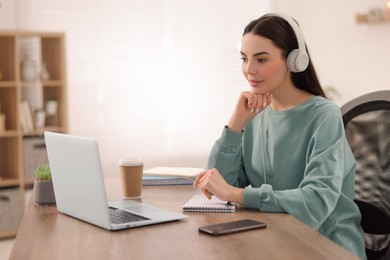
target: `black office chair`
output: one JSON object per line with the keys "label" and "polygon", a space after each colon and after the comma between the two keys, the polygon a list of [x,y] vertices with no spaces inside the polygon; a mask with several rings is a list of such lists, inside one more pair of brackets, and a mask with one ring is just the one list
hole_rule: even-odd
{"label": "black office chair", "polygon": [[361,211],[362,217],[361,225],[365,233],[366,252],[368,260],[375,259],[382,259],[390,256],[390,165],[390,90],[384,90],[371,93],[361,96],[345,104],[341,108],[346,135],[350,146],[357,162],[355,182],[355,201]]}

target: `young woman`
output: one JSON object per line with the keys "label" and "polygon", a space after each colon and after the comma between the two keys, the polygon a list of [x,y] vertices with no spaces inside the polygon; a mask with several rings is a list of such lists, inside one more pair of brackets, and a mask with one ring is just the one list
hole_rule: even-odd
{"label": "young woman", "polygon": [[[223,200],[237,202],[248,208],[271,212],[285,212],[294,216],[361,258],[366,260],[363,231],[360,226],[361,215],[359,209],[353,201],[355,168],[356,163],[345,137],[342,119],[339,107],[327,99],[321,87],[308,54],[298,25],[289,16],[268,14],[249,23],[245,29],[242,40],[242,72],[252,89],[241,93],[235,108],[219,139],[213,146],[206,171],[200,173],[194,183],[210,198],[211,193]],[[298,56],[296,61],[294,55]]]}

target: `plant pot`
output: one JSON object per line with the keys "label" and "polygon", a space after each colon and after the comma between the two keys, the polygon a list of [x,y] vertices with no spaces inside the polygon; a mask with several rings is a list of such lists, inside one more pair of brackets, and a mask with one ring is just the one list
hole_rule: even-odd
{"label": "plant pot", "polygon": [[34,182],[33,198],[35,203],[42,205],[48,204],[52,204],[56,202],[54,193],[53,184],[51,180],[39,180],[35,179]]}

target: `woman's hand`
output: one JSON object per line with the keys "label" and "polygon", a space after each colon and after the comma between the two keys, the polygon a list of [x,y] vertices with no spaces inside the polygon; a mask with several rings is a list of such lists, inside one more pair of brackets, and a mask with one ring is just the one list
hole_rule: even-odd
{"label": "woman's hand", "polygon": [[256,94],[250,91],[242,91],[239,98],[234,111],[230,119],[228,124],[228,128],[233,131],[238,132],[242,131],[247,123],[267,106],[271,103],[272,95],[266,94]]}
{"label": "woman's hand", "polygon": [[211,194],[213,194],[220,199],[225,201],[229,201],[238,203],[243,204],[243,190],[230,185],[226,182],[216,168],[209,170],[200,173],[195,180],[193,185],[199,187],[207,198],[211,200]]}

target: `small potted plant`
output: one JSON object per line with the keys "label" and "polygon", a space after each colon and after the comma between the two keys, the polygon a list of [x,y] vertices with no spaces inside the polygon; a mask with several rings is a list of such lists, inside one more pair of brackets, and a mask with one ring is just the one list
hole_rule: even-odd
{"label": "small potted plant", "polygon": [[45,163],[38,165],[35,171],[34,190],[33,194],[35,203],[42,205],[55,203],[55,198],[52,180],[51,176],[51,172],[49,164]]}

